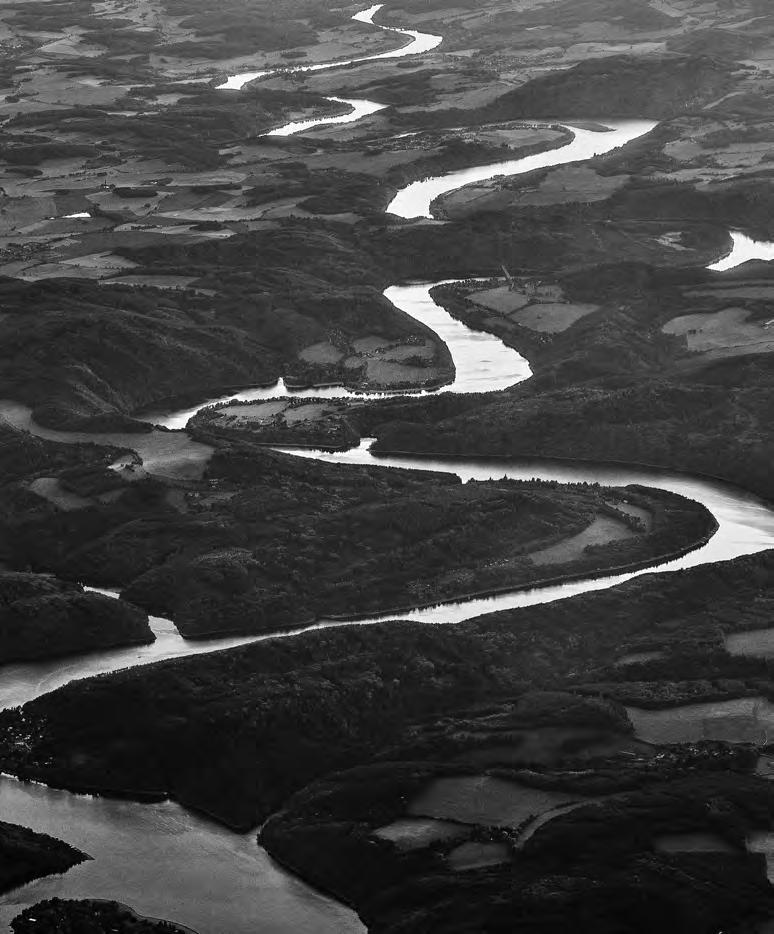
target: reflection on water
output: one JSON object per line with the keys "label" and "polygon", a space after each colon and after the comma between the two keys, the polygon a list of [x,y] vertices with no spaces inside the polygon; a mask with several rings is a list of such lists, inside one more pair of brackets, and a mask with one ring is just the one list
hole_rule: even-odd
{"label": "reflection on water", "polygon": [[[0,924],[39,899],[53,896],[111,898],[127,902],[143,914],[174,919],[204,934],[341,934],[364,930],[353,912],[318,894],[274,865],[252,835],[236,835],[189,813],[173,803],[143,804],[88,798],[4,778],[0,782],[0,817],[67,840],[95,858],[62,876],[39,880],[0,899]],[[753,497],[718,484],[634,469],[563,465],[545,461],[430,460],[414,457],[373,458],[367,442],[342,455],[293,451],[304,456],[340,462],[453,471],[464,480],[508,477],[529,479],[535,476],[569,482],[584,480],[614,485],[643,483],[682,493],[707,505],[719,520],[720,530],[707,546],[661,568],[674,569],[756,552],[774,544],[774,513]],[[386,297],[434,330],[449,344],[457,370],[456,380],[446,391],[463,392],[500,390],[530,376],[526,361],[491,335],[478,333],[455,321],[431,302],[428,284],[390,288]],[[186,643],[169,621],[154,619],[155,644],[36,665],[5,667],[0,688],[0,705],[17,705],[74,679],[116,669],[251,641],[249,636],[209,643]],[[617,124],[609,134],[577,129],[572,143],[563,149],[428,180],[399,192],[389,210],[406,217],[426,216],[435,196],[469,182],[579,160],[611,149],[649,131],[654,124],[643,121]],[[773,718],[768,703],[748,700],[720,705],[698,705],[673,712],[630,712],[643,738],[659,733],[679,741],[722,733],[733,738],[766,733]],[[0,411],[15,424],[43,437],[70,442],[81,440],[132,447],[140,453],[147,468],[159,474],[198,476],[212,451],[181,433],[154,432],[147,435],[100,435],[66,434],[36,427],[25,407],[8,402]],[[628,574],[490,598],[456,602],[399,615],[427,622],[455,622],[488,611],[538,603],[616,584],[635,575]],[[436,48],[441,37],[381,26],[408,39],[404,47],[351,61],[397,58]],[[157,424],[181,428],[198,408],[158,415]],[[277,386],[238,394],[241,399],[260,399],[289,393],[281,381]],[[231,76],[221,87],[234,90],[270,71],[260,71]],[[291,72],[322,71],[348,62],[333,62],[282,69]],[[337,388],[296,393],[303,396],[352,396],[351,392]],[[354,20],[372,24],[380,4],[355,15]]]}
{"label": "reflection on water", "polygon": [[387,212],[405,218],[432,217],[430,207],[433,201],[440,196],[469,184],[485,181],[499,175],[510,176],[521,174],[545,167],[560,165],[588,159],[611,151],[651,131],[656,125],[655,121],[629,120],[610,124],[610,132],[596,132],[581,128],[571,127],[575,137],[570,144],[560,148],[498,163],[464,169],[440,176],[411,183],[398,192],[387,207]]}
{"label": "reflection on water", "polygon": [[251,81],[273,74],[286,74],[322,71],[358,63],[399,58],[430,51],[442,43],[442,37],[394,27],[382,26],[373,22],[374,15],[381,10],[384,4],[377,4],[356,14],[350,19],[405,37],[408,41],[397,48],[385,52],[349,59],[306,65],[284,66],[232,75],[218,88],[226,90],[238,90]]}
{"label": "reflection on water", "polygon": [[185,640],[171,621],[158,617],[150,617],[149,622],[156,639],[152,644],[115,648],[80,656],[51,659],[46,661],[22,663],[3,666],[0,682],[0,709],[22,705],[71,681],[169,659],[236,647],[256,640],[254,636],[237,636],[212,640]]}
{"label": "reflection on water", "polygon": [[431,298],[430,293],[434,287],[456,280],[444,280],[440,282],[393,286],[385,290],[384,294],[395,306],[432,330],[446,344],[454,362],[455,372],[454,382],[437,390],[419,390],[412,392],[360,392],[337,386],[291,390],[281,378],[275,385],[244,390],[215,398],[195,406],[171,412],[150,412],[142,416],[146,420],[169,429],[181,429],[203,406],[235,400],[249,402],[292,396],[296,398],[348,398],[352,399],[426,396],[446,392],[456,393],[493,392],[505,389],[528,378],[532,371],[524,357],[492,333],[475,330],[455,319]]}
{"label": "reflection on water", "polygon": [[213,450],[210,446],[196,441],[186,434],[154,430],[146,433],[110,432],[97,433],[64,431],[43,427],[33,421],[30,407],[10,400],[0,400],[0,421],[4,421],[18,429],[26,431],[44,439],[62,443],[91,443],[135,450],[141,458],[145,469],[160,476],[183,478],[200,478]]}
{"label": "reflection on water", "polygon": [[731,231],[733,246],[731,252],[717,262],[706,268],[716,271],[725,271],[736,267],[751,260],[762,260],[769,261],[774,260],[774,243],[762,241],[756,241],[737,231]]}
{"label": "reflection on water", "polygon": [[115,899],[129,904],[143,914],[176,920],[203,934],[352,934],[364,930],[353,912],[324,897],[277,867],[255,840],[255,834],[238,835],[189,813],[175,803],[143,804],[82,796],[5,778],[0,781],[1,816],[66,841],[94,857],[63,875],[38,880],[0,898],[0,929],[19,912],[40,899],[54,897]]}
{"label": "reflection on water", "polygon": [[325,97],[327,101],[344,104],[352,109],[343,115],[312,118],[300,121],[290,122],[269,132],[265,136],[288,136],[306,132],[316,127],[352,123],[386,108],[386,105],[363,99],[348,99],[337,97]]}
{"label": "reflection on water", "polygon": [[[78,795],[0,776],[0,817],[59,838],[91,855],[94,859],[63,874],[38,880],[0,898],[0,930],[22,909],[44,898],[56,897],[113,899],[130,904],[142,914],[172,919],[190,926],[201,934],[254,934],[258,931],[270,934],[353,934],[364,930],[354,913],[310,888],[275,865],[263,848],[257,846],[255,832],[239,836],[170,802],[143,804]],[[245,636],[198,642],[185,641],[170,621],[152,616],[150,620],[157,641],[151,645],[111,650],[73,658],[3,667],[0,685],[0,709],[19,705],[74,680],[160,660],[233,647],[255,641],[255,637]]]}
{"label": "reflection on water", "polygon": [[614,586],[641,575],[658,571],[672,571],[751,554],[771,548],[774,544],[774,512],[766,503],[747,493],[724,484],[661,471],[602,465],[566,463],[537,459],[506,459],[498,460],[405,456],[399,455],[375,456],[370,453],[371,439],[365,439],[358,447],[345,452],[304,451],[285,449],[289,453],[335,463],[370,464],[454,473],[463,480],[532,479],[555,480],[562,483],[585,482],[614,486],[637,484],[663,489],[685,496],[706,506],[718,521],[718,530],[708,543],[684,556],[647,569],[492,596],[440,604],[432,607],[368,618],[372,621],[400,618],[432,623],[454,623],[485,613],[544,603]]}
{"label": "reflection on water", "polygon": [[[59,836],[97,857],[61,877],[37,881],[0,900],[0,918],[8,920],[21,908],[45,896],[116,898],[130,903],[143,914],[174,918],[205,934],[269,932],[346,932],[363,930],[355,915],[277,869],[251,835],[239,837],[206,822],[169,803],[148,805],[91,799],[4,779],[0,783],[2,817]],[[413,456],[374,457],[368,440],[344,454],[293,450],[296,455],[341,463],[370,464],[456,473],[462,480],[536,477],[563,482],[597,482],[608,485],[644,484],[677,492],[705,504],[718,520],[719,530],[707,545],[680,559],[660,566],[658,570],[672,570],[757,552],[774,545],[774,513],[764,503],[732,487],[679,475],[624,467],[566,464],[542,460],[493,460],[424,458]],[[433,304],[424,285],[388,289],[388,297],[436,330],[451,346],[458,377],[450,392],[511,385],[530,374],[524,360],[496,338],[471,331]],[[185,642],[167,620],[153,620],[157,643],[65,661],[4,669],[0,700],[5,705],[18,704],[75,678],[167,657],[252,641],[248,636],[209,644]],[[641,738],[659,742],[682,742],[703,737],[764,742],[774,719],[768,703],[747,699],[668,711],[630,711]],[[460,602],[399,614],[403,618],[439,623],[457,622],[485,612],[545,602],[620,583],[637,575],[627,574]],[[16,415],[30,431],[53,439],[129,444],[165,467],[189,457],[203,461],[208,453],[182,433],[118,436],[68,435],[39,428],[17,407]],[[163,424],[174,425],[186,422],[189,412],[166,415]]]}

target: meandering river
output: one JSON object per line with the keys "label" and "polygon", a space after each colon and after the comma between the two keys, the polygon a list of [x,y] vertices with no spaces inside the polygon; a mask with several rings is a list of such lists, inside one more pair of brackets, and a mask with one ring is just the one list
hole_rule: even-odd
{"label": "meandering river", "polygon": [[364,24],[376,26],[380,29],[404,37],[407,41],[401,46],[384,52],[358,57],[327,62],[266,69],[232,75],[218,87],[225,90],[238,90],[254,80],[271,75],[322,71],[372,61],[396,59],[427,52],[432,50],[441,44],[443,37],[400,28],[378,25],[373,22],[375,15],[383,8],[384,4],[376,4],[365,10],[357,13],[350,19]]}
{"label": "meandering river", "polygon": [[[48,896],[113,898],[130,904],[143,914],[176,920],[206,934],[345,934],[364,930],[354,913],[281,870],[255,842],[255,833],[238,836],[171,803],[145,804],[80,796],[7,777],[0,779],[0,813],[2,818],[63,838],[95,858],[61,876],[36,881],[0,899],[0,927],[26,906]],[[719,530],[708,544],[657,569],[670,570],[753,553],[774,546],[774,509],[738,489],[707,480],[644,469],[538,461],[373,457],[367,440],[353,450],[339,454],[293,450],[295,455],[352,464],[368,463],[454,472],[464,480],[507,477],[599,482],[614,485],[640,483],[681,493],[705,504],[718,520]],[[526,360],[491,334],[475,332],[435,305],[430,296],[431,283],[391,287],[385,294],[396,305],[433,329],[449,346],[456,368],[456,379],[442,392],[500,391],[531,375]],[[187,643],[168,620],[151,620],[157,639],[153,645],[103,652],[84,657],[4,667],[0,687],[0,708],[20,704],[75,679],[167,658],[227,648],[255,640],[251,637]],[[433,198],[470,182],[583,159],[607,151],[649,131],[652,122],[618,123],[605,133],[576,128],[574,138],[565,148],[415,183],[398,193],[388,209],[404,217],[426,217]],[[452,623],[492,610],[544,602],[619,583],[634,575],[625,574],[485,598],[452,602],[399,615],[429,623]],[[146,444],[145,460],[153,470],[179,470],[180,463],[200,464],[209,451],[182,434],[169,435],[160,455],[148,436],[85,436],[97,443]],[[441,37],[381,26],[406,37],[407,44],[393,51],[351,60],[355,62],[401,57],[437,47]],[[64,441],[84,440],[84,436],[41,429],[22,405],[0,403],[0,416],[42,436]],[[157,424],[180,429],[197,408],[156,414]],[[275,131],[297,132],[325,122],[350,122],[355,114],[302,122]],[[259,399],[289,392],[281,382],[273,387],[240,393],[238,398]],[[270,72],[260,71],[231,76],[221,87],[233,90]],[[308,396],[350,396],[351,391],[336,387],[293,394]],[[348,63],[332,61],[288,70],[317,71]],[[380,4],[353,17],[371,24]],[[741,260],[749,254],[748,245],[735,237]],[[734,252],[722,262],[725,269],[736,264]]]}
{"label": "meandering river", "polygon": [[353,123],[386,108],[387,105],[364,99],[347,99],[333,96],[324,98],[330,102],[342,104],[351,109],[344,114],[289,122],[267,133],[266,136],[289,136],[303,133],[320,126],[337,125]]}

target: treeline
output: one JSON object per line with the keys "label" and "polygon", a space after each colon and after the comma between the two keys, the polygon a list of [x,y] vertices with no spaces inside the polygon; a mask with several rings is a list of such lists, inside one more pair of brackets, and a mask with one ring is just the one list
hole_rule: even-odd
{"label": "treeline", "polygon": [[90,857],[65,843],[47,835],[35,833],[28,828],[0,821],[0,893],[4,893],[33,880],[51,874],[61,874]]}
{"label": "treeline", "polygon": [[[612,264],[559,276],[571,300],[602,303],[602,309],[545,342],[503,329],[502,340],[525,350],[534,372],[533,378],[500,395],[432,400],[393,400],[373,403],[353,414],[360,429],[378,437],[373,452],[398,451],[470,456],[551,457],[642,464],[719,477],[768,498],[774,497],[774,482],[769,467],[774,451],[770,402],[774,381],[774,361],[765,353],[713,358],[689,352],[683,340],[662,333],[663,324],[675,317],[696,311],[692,291],[703,287],[702,306],[707,313],[724,309],[730,300],[720,289],[716,297],[707,287],[718,283],[707,270],[658,270],[640,263]],[[464,300],[464,289],[439,290],[438,297],[452,315],[473,323],[482,312]],[[727,288],[742,287],[752,274],[742,269],[724,274]],[[745,298],[743,303],[757,319],[766,315],[765,299]],[[754,274],[764,279],[769,275],[763,270]]]}
{"label": "treeline", "polygon": [[774,451],[769,419],[774,373],[767,357],[730,359],[687,385],[670,379],[646,380],[628,386],[576,386],[551,392],[511,394],[476,411],[453,416],[432,426],[421,422],[390,422],[377,429],[375,452],[399,451],[457,455],[528,457],[553,457],[649,465],[722,478],[767,498],[774,498],[774,481],[770,468]]}
{"label": "treeline", "polygon": [[[35,128],[40,134],[51,133],[54,137],[64,123],[69,134],[78,134],[84,139],[107,138],[110,142],[109,150],[128,154],[134,149],[141,157],[162,159],[170,168],[176,166],[204,170],[226,165],[227,160],[218,151],[238,141],[257,137],[301,108],[314,108],[322,114],[340,112],[341,104],[333,104],[321,95],[303,91],[285,91],[249,88],[236,94],[225,94],[215,88],[198,87],[194,94],[189,87],[175,107],[156,107],[145,99],[151,90],[163,94],[166,89],[162,86],[138,89],[121,102],[128,107],[143,107],[128,121],[124,116],[95,107],[80,107],[18,115],[9,121],[9,126]],[[91,145],[48,141],[44,138],[29,143],[19,142],[8,136],[2,150],[3,157],[14,164],[35,165],[47,158],[66,156],[93,158],[106,150],[104,144],[99,151]]]}
{"label": "treeline", "polygon": [[182,18],[181,27],[195,32],[195,38],[168,45],[166,49],[170,54],[204,56],[214,59],[223,59],[238,55],[290,49],[299,46],[316,44],[318,29],[341,27],[347,18],[337,11],[330,11],[309,0],[282,0],[278,2],[249,2],[245,0],[227,0],[216,9],[203,2],[192,3],[187,0],[164,0],[164,7],[169,15]]}
{"label": "treeline", "polygon": [[[637,57],[623,54],[585,60],[572,67],[537,77],[474,111],[455,108],[437,109],[423,114],[423,127],[466,126],[520,119],[577,119],[577,114],[592,114],[598,119],[607,118],[665,119],[697,108],[728,93],[739,80],[727,63],[702,55],[680,55],[674,53],[661,56]],[[412,114],[395,116],[396,123],[413,121]]]}
{"label": "treeline", "polygon": [[[158,290],[102,285],[84,280],[54,280],[31,284],[10,279],[0,284],[6,316],[0,324],[0,388],[5,396],[33,405],[37,421],[61,428],[82,429],[96,415],[122,416],[180,394],[204,397],[224,387],[272,383],[284,372],[291,376],[306,369],[297,354],[304,348],[326,339],[333,330],[352,340],[368,334],[394,339],[417,335],[437,342],[435,334],[387,302],[380,293],[384,279],[375,259],[361,247],[352,233],[341,227],[292,225],[235,239],[234,243],[121,251],[153,274],[193,275],[204,288],[213,283],[216,297],[167,290],[160,299]],[[80,364],[89,359],[88,371]]]}
{"label": "treeline", "polygon": [[116,902],[83,900],[66,900],[55,898],[39,902],[24,910],[11,921],[12,934],[183,934],[190,931],[167,921],[145,918],[123,905]]}
{"label": "treeline", "polygon": [[[166,790],[180,801],[208,812],[234,827],[249,828],[277,808],[291,793],[330,771],[370,761],[378,751],[396,743],[410,724],[475,703],[496,703],[531,690],[579,687],[597,677],[600,670],[645,641],[669,649],[681,640],[690,641],[742,624],[752,627],[769,625],[774,598],[774,552],[768,552],[735,561],[637,578],[619,587],[533,607],[491,614],[461,625],[444,626],[398,623],[329,629],[73,683],[0,718],[3,769],[69,787],[110,789],[139,794]],[[717,676],[734,680],[737,693],[772,682],[770,661],[727,657]],[[16,741],[26,736],[28,747]]]}
{"label": "treeline", "polygon": [[32,660],[85,652],[115,646],[151,643],[155,638],[148,624],[147,616],[142,610],[125,602],[96,593],[86,593],[80,585],[64,582],[48,575],[0,571],[0,665],[18,661]]}
{"label": "treeline", "polygon": [[[625,491],[655,517],[650,532],[587,550],[548,567],[533,563],[530,554],[575,536],[622,499],[621,492],[592,487],[506,481],[460,484],[456,476],[317,463],[277,454],[246,442],[225,441],[199,427],[196,438],[217,447],[202,482],[161,480],[150,477],[127,483],[99,462],[53,468],[61,445],[52,445],[53,463],[40,454],[38,475],[57,477],[66,489],[92,499],[77,510],[61,511],[17,482],[0,488],[4,519],[0,525],[0,552],[18,568],[45,568],[70,579],[123,588],[124,597],[152,614],[171,617],[189,637],[228,632],[262,632],[295,627],[325,615],[374,613],[527,586],[541,580],[599,572],[624,565],[642,565],[687,548],[713,533],[713,518],[701,507],[682,498],[653,491]],[[7,441],[24,445],[28,436],[14,432]],[[106,490],[120,495],[98,499]]]}
{"label": "treeline", "polygon": [[[720,924],[739,931],[770,916],[773,901],[763,856],[744,851],[747,836],[770,826],[774,791],[765,779],[748,774],[756,755],[735,755],[716,743],[678,753],[661,749],[638,788],[559,810],[520,846],[524,827],[459,826],[460,837],[402,849],[374,834],[378,827],[405,816],[406,803],[440,776],[473,774],[442,752],[428,761],[392,761],[337,774],[308,787],[262,829],[261,840],[274,856],[308,880],[354,905],[370,930],[420,933],[431,929],[458,933],[509,930],[515,916],[534,934],[559,934],[572,916],[574,929],[585,934],[647,934],[654,930],[704,934]],[[475,850],[497,841],[502,861],[475,871],[457,868],[453,859],[461,836]],[[623,781],[636,762],[636,753],[626,757],[578,763],[586,773],[614,775]],[[689,852],[691,839],[708,841],[707,852]],[[685,851],[662,848],[662,841],[685,841]],[[515,780],[512,791],[514,798],[530,791]]]}

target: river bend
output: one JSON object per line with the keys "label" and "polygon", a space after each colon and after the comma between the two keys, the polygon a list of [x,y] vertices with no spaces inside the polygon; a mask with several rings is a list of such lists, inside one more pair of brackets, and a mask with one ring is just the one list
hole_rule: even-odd
{"label": "river bend", "polygon": [[[95,858],[61,876],[38,880],[0,898],[0,927],[31,902],[51,896],[111,898],[129,903],[143,914],[173,919],[208,934],[348,934],[364,930],[354,913],[281,870],[255,842],[255,834],[236,835],[184,810],[176,803],[142,804],[81,796],[5,777],[0,780],[2,818],[57,836],[90,853]],[[464,480],[506,477],[555,479],[563,482],[592,481],[613,485],[640,483],[681,493],[707,505],[718,521],[718,531],[709,543],[678,560],[662,564],[656,570],[670,570],[750,554],[774,546],[774,510],[756,498],[730,486],[681,475],[634,468],[523,460],[488,461],[465,458],[374,457],[368,441],[341,454],[293,450],[295,455],[352,464],[366,463],[454,472]],[[456,379],[443,392],[498,391],[530,376],[527,361],[492,335],[471,330],[436,306],[429,294],[432,283],[394,286],[385,293],[393,303],[433,329],[449,346],[456,368]],[[3,668],[0,707],[16,706],[77,678],[174,657],[227,648],[255,640],[250,636],[190,643],[183,640],[170,620],[151,619],[157,639],[153,645],[112,650],[88,656]],[[398,193],[389,208],[403,217],[426,217],[433,199],[466,183],[586,158],[611,149],[648,131],[653,124],[641,121],[617,124],[605,133],[575,128],[573,141],[561,149],[422,181]],[[613,585],[634,576],[625,574],[479,599],[451,602],[399,615],[429,623],[452,623],[492,610],[539,603]],[[160,456],[148,447],[146,461],[161,472],[207,459],[209,449],[178,433],[165,436],[170,440]],[[406,44],[392,51],[349,61],[356,62],[396,58],[436,48],[441,37],[382,26],[406,38]],[[23,406],[0,403],[0,416],[35,433],[61,441],[84,441],[83,437],[37,427]],[[768,249],[755,249],[746,238],[735,235],[733,249],[717,268],[728,268]],[[182,428],[196,408],[156,414],[158,425]],[[220,87],[234,90],[271,72],[259,71],[232,76]],[[324,122],[352,122],[355,111],[338,120],[304,121],[279,129],[297,133]],[[281,382],[271,388],[240,393],[239,398],[256,399],[289,392]],[[138,436],[90,436],[97,443],[138,443]],[[293,393],[302,396],[354,395],[346,389],[333,388]],[[285,70],[318,71],[350,63],[338,61]],[[381,4],[353,17],[370,24]],[[349,622],[355,626],[393,615]],[[345,101],[356,110],[360,102]]]}

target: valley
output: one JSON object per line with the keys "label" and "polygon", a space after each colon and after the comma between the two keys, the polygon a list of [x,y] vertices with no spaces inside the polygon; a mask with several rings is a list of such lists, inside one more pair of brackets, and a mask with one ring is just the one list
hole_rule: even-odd
{"label": "valley", "polygon": [[[583,931],[761,931],[771,915],[772,797],[767,766],[772,581],[769,157],[774,20],[760,3],[630,1],[393,4],[325,10],[311,0],[221,4],[217,12],[195,0],[9,2],[0,5],[5,99],[1,108],[0,315],[1,610],[0,768],[5,819],[81,847],[91,861],[0,896],[0,923],[24,926],[36,911],[107,926],[126,899],[121,923],[146,926],[161,916],[193,931],[441,931],[564,930],[571,916]],[[151,840],[163,850],[156,872],[141,855]]]}

